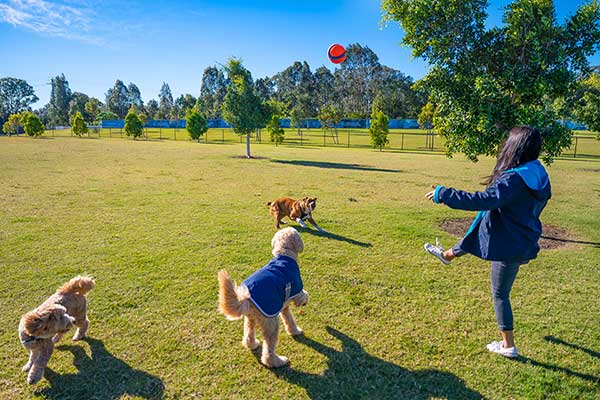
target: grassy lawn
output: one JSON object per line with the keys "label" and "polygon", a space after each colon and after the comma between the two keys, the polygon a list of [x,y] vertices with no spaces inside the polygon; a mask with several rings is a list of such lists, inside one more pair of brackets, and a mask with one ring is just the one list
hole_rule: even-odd
{"label": "grassy lawn", "polygon": [[[489,286],[489,264],[466,256],[446,268],[424,253],[422,245],[438,236],[446,246],[456,241],[437,226],[443,219],[473,215],[426,202],[423,196],[433,182],[473,190],[494,165],[490,158],[473,165],[459,156],[450,160],[439,154],[381,153],[373,150],[253,146],[255,160],[243,159],[244,146],[236,143],[219,145],[187,142],[59,138],[34,139],[0,137],[0,305],[0,399],[111,399],[115,398],[326,399],[479,398],[600,399],[600,289],[598,285],[600,258],[600,159],[558,159],[549,169],[554,195],[543,215],[543,222],[567,228],[576,242],[562,249],[548,250],[520,270],[513,292],[517,344],[523,357],[513,362],[488,353],[484,345],[497,336]],[[228,321],[217,313],[217,271],[225,267],[238,283],[270,259],[270,240],[275,230],[265,203],[283,195],[319,197],[314,219],[331,235],[301,229],[306,248],[299,261],[310,304],[294,313],[306,336],[297,340],[282,333],[277,352],[290,358],[292,366],[274,371],[261,367],[254,354],[241,347],[242,323]],[[95,276],[98,285],[89,295],[90,339],[78,343],[66,338],[52,356],[44,380],[29,388],[20,369],[27,357],[16,336],[20,315],[38,305],[67,279],[84,272]]]}

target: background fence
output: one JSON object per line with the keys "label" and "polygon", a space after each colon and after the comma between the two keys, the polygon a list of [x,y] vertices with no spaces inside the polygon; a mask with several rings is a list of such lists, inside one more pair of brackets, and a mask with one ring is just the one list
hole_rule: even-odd
{"label": "background fence", "polygon": [[[285,136],[283,146],[350,148],[365,148],[372,149],[369,132],[365,129],[331,129],[327,130],[315,129],[285,129]],[[387,151],[445,152],[444,139],[436,134],[417,129],[391,129],[388,135],[389,143],[383,148]],[[600,142],[595,135],[585,132],[578,132],[573,137],[572,145],[563,152],[563,157],[576,157],[600,158]],[[182,128],[147,127],[141,140],[165,140],[190,141],[189,133]],[[205,143],[241,143],[245,141],[245,136],[238,135],[229,128],[210,128],[199,141]],[[111,128],[91,127],[85,137],[91,138],[128,138],[122,128]],[[44,131],[46,137],[74,136],[69,127],[58,127]],[[267,132],[264,130],[255,132],[251,136],[252,143],[275,145],[271,142]]]}

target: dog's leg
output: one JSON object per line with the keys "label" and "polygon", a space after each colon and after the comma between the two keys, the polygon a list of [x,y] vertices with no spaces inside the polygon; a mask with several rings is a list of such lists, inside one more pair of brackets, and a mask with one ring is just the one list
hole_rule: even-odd
{"label": "dog's leg", "polygon": [[302,219],[298,217],[297,219],[296,217],[296,222],[300,224],[302,226],[300,227],[306,228],[306,225]]}
{"label": "dog's leg", "polygon": [[45,369],[50,358],[53,350],[53,342],[50,340],[46,340],[36,352],[37,353],[34,357],[34,359],[28,374],[27,380],[28,384],[35,384],[41,380],[43,376]]}
{"label": "dog's leg", "polygon": [[255,330],[256,322],[252,319],[246,316],[244,318],[244,336],[242,342],[244,346],[251,350],[255,350],[260,344],[256,338],[256,334]]}
{"label": "dog's leg", "polygon": [[64,335],[64,333],[57,333],[52,337],[52,341],[53,343],[57,343],[61,340]]}
{"label": "dog's leg", "polygon": [[283,366],[289,362],[287,358],[276,354],[275,351],[278,339],[278,335],[279,325],[277,317],[273,318],[266,318],[261,321],[260,322],[263,334],[264,343],[263,344],[261,362],[266,366],[270,368],[275,368]]}
{"label": "dog's leg", "polygon": [[295,336],[303,334],[303,331],[297,325],[291,311],[290,307],[286,306],[281,312],[281,317],[284,324],[285,329],[288,334]]}
{"label": "dog's leg", "polygon": [[313,216],[309,216],[307,219],[315,228],[321,232],[327,232],[319,226],[312,217]]}
{"label": "dog's leg", "polygon": [[29,359],[27,363],[22,367],[22,371],[24,372],[28,372],[30,369],[34,361],[34,355],[33,351],[29,350]]}
{"label": "dog's leg", "polygon": [[73,338],[74,341],[80,340],[84,338],[86,334],[89,327],[89,321],[86,316],[85,320],[80,321],[76,321],[75,324],[78,328]]}

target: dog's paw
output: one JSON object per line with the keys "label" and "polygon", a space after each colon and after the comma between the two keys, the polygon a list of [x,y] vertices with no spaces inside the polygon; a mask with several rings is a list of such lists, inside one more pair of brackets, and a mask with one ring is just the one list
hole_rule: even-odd
{"label": "dog's paw", "polygon": [[295,330],[291,330],[287,331],[288,334],[292,336],[296,336],[303,335],[304,332],[303,331],[301,328],[297,327]]}
{"label": "dog's paw", "polygon": [[242,340],[242,345],[252,351],[256,349],[260,346],[260,342],[257,340],[255,338],[253,342],[247,339],[243,339],[245,340]]}
{"label": "dog's paw", "polygon": [[283,356],[272,355],[267,358],[262,357],[262,363],[269,368],[277,368],[282,367],[288,364],[289,364],[289,362],[288,358]]}
{"label": "dog's paw", "polygon": [[27,378],[27,383],[31,385],[33,385],[37,383],[42,379],[43,375],[44,374],[32,374],[30,373]]}
{"label": "dog's paw", "polygon": [[23,366],[21,370],[24,372],[28,372],[29,371],[31,367],[31,363],[27,362],[29,363],[27,363]]}

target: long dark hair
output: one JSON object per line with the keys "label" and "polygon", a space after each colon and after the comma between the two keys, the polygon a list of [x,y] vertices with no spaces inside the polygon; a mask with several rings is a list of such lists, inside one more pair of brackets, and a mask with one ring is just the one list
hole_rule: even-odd
{"label": "long dark hair", "polygon": [[542,136],[538,129],[527,126],[516,126],[511,129],[508,137],[502,146],[498,154],[497,161],[492,173],[487,179],[486,183],[488,186],[494,183],[498,177],[502,175],[505,171],[530,161],[536,160],[539,156],[542,144]]}

